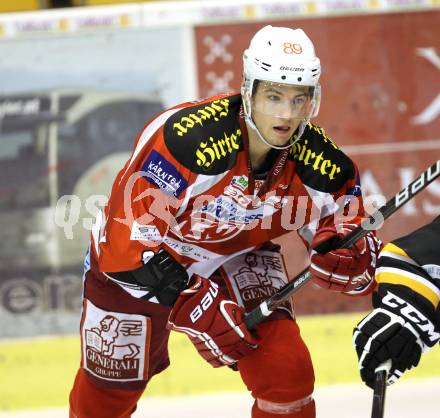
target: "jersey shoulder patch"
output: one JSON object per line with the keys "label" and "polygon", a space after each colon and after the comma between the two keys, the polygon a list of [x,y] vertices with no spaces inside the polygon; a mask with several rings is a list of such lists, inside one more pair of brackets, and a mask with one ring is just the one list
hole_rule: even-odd
{"label": "jersey shoulder patch", "polygon": [[181,174],[175,166],[161,154],[153,148],[145,160],[141,169],[142,177],[151,184],[157,187],[167,194],[177,197],[188,187],[188,182],[185,177]]}
{"label": "jersey shoulder patch", "polygon": [[296,162],[296,171],[302,182],[306,185],[316,190],[330,193],[334,193],[341,189],[348,180],[354,178],[355,174],[355,169],[354,164],[350,158],[341,151],[331,138],[326,135],[323,129],[310,123],[306,127],[300,140],[291,147],[289,159]]}
{"label": "jersey shoulder patch", "polygon": [[238,151],[242,149],[242,134],[238,120],[242,96],[238,95],[218,96],[183,108],[171,116],[164,125],[164,133],[165,143],[169,151],[177,161],[194,173],[208,175],[218,175],[232,168],[236,161]]}

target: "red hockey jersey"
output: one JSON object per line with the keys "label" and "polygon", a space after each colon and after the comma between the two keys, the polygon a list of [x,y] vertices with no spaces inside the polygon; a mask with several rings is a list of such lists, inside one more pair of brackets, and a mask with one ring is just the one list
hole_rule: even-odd
{"label": "red hockey jersey", "polygon": [[226,261],[239,254],[259,247],[265,243],[292,230],[297,230],[305,245],[309,245],[318,226],[326,222],[333,222],[333,215],[349,205],[355,208],[356,220],[364,215],[361,196],[358,171],[355,165],[320,128],[309,123],[300,140],[288,149],[279,151],[272,169],[268,172],[264,181],[254,179],[249,158],[247,130],[241,108],[241,95],[219,95],[197,102],[185,103],[164,111],[146,125],[136,141],[132,155],[115,179],[108,205],[98,218],[92,232],[92,244],[99,261],[100,271],[115,272],[137,269],[146,260],[146,256],[162,247],[168,251],[191,272],[207,277]]}

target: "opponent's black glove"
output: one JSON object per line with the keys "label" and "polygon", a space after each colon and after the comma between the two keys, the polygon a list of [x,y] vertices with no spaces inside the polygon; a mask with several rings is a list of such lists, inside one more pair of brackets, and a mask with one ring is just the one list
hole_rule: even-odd
{"label": "opponent's black glove", "polygon": [[394,383],[404,372],[418,365],[422,352],[428,351],[432,347],[440,340],[440,326],[439,315],[428,301],[405,286],[380,284],[377,293],[373,294],[373,305],[375,309],[361,321],[356,326],[353,333],[353,341],[359,361],[359,367],[362,380],[372,389],[375,378],[375,368],[390,358],[392,365],[388,377],[388,384]]}

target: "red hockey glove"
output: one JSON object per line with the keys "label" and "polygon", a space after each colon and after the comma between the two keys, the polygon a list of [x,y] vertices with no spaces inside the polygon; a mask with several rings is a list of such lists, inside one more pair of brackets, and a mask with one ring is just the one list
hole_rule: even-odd
{"label": "red hockey glove", "polygon": [[179,332],[186,333],[202,357],[214,367],[219,367],[225,365],[231,365],[257,348],[258,340],[247,329],[243,322],[244,310],[234,302],[225,298],[220,292],[218,286],[215,282],[196,276],[192,278],[193,286],[181,292],[175,303],[168,320],[167,328]]}
{"label": "red hockey glove", "polygon": [[[360,239],[351,247],[347,249],[339,249],[331,251],[325,254],[320,254],[313,250],[311,257],[311,262],[310,271],[313,276],[313,281],[322,287],[352,295],[369,294],[373,289],[375,268],[378,255],[383,243],[376,238],[373,232],[369,232],[365,237]],[[316,248],[320,244],[337,236],[342,238],[357,227],[357,225],[349,224],[344,224],[339,226],[337,231],[335,227],[325,227],[318,230],[312,242],[312,248]]]}

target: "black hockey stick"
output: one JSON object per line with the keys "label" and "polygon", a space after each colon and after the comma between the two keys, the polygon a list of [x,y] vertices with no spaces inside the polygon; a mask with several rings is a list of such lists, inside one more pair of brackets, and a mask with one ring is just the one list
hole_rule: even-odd
{"label": "black hockey stick", "polygon": [[[369,217],[364,219],[359,226],[342,239],[336,240],[330,240],[323,243],[315,249],[320,253],[324,253],[336,248],[347,248],[351,246],[358,240],[366,235],[370,230],[379,228],[381,223],[376,220],[385,220],[427,186],[440,176],[440,160],[437,160],[434,164],[425,171],[416,179],[398,193],[383,206],[375,212]],[[269,315],[301,287],[307,283],[312,277],[307,266],[303,271],[280,289],[274,294],[246,315],[244,322],[249,329],[252,329],[265,318]]]}
{"label": "black hockey stick", "polygon": [[384,414],[385,399],[386,391],[386,386],[388,374],[391,368],[391,360],[388,360],[375,369],[375,375],[374,390],[372,406],[372,411],[371,418],[383,418]]}

